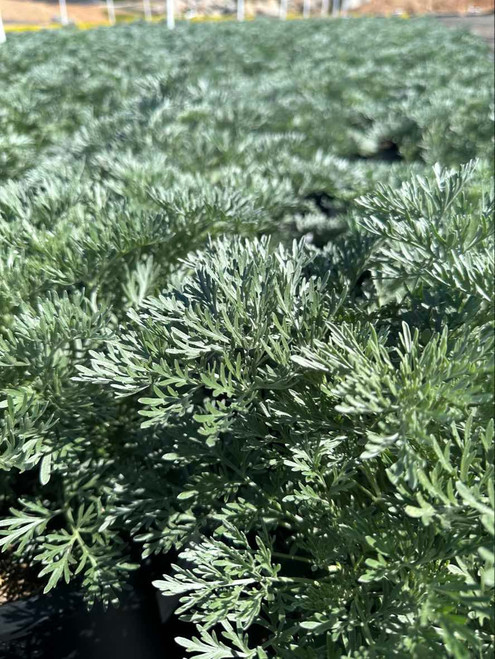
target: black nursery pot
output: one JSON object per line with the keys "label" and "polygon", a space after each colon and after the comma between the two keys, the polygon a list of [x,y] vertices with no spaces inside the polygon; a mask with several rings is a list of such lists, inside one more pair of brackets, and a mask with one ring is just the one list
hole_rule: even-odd
{"label": "black nursery pot", "polygon": [[120,607],[106,610],[97,605],[88,611],[80,593],[68,588],[59,588],[50,593],[0,605],[0,659],[114,659],[178,659],[183,657],[183,651],[173,640],[178,635],[187,635],[187,631],[173,613],[177,603],[175,598],[163,598],[153,586],[138,572],[128,590],[122,595]]}

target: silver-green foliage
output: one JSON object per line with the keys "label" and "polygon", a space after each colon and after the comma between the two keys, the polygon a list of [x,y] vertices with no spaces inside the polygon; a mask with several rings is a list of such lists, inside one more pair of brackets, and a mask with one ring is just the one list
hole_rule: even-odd
{"label": "silver-green foliage", "polygon": [[[487,276],[493,273],[493,230],[488,221],[489,191],[481,192],[472,165],[457,172],[436,169],[430,179],[415,179],[398,191],[384,188],[360,202],[365,211],[355,230],[320,252],[301,243],[285,249],[265,239],[218,239],[188,258],[166,288],[129,311],[127,324],[110,336],[91,315],[87,321],[99,337],[101,349],[87,351],[69,381],[76,387],[96,387],[107,416],[125,406],[127,428],[119,449],[113,438],[98,446],[98,424],[90,447],[82,439],[58,454],[50,446],[50,426],[36,453],[43,483],[59,474],[65,483],[78,459],[81,481],[71,472],[72,499],[68,512],[27,499],[4,523],[4,542],[32,548],[53,582],[81,571],[94,594],[118,584],[115,571],[128,568],[115,538],[127,528],[144,547],[144,554],[184,546],[179,566],[156,585],[167,595],[181,595],[181,612],[198,625],[198,638],[178,640],[197,657],[433,656],[440,653],[457,657],[488,656],[493,639],[493,423],[491,419],[492,309]],[[365,267],[372,273],[367,285],[357,285],[356,273],[343,256],[360,236]],[[7,418],[12,426],[26,422],[25,399],[14,389],[7,391]],[[456,283],[459,252],[483,272],[481,290],[475,273]],[[14,459],[32,460],[29,439],[12,448]],[[442,251],[445,276],[437,277],[430,256]],[[62,530],[47,531],[51,518],[66,515]],[[418,245],[414,260],[408,255],[408,240]],[[60,300],[57,321],[68,327]],[[22,319],[34,341],[37,329]],[[473,231],[473,216],[486,219]],[[135,416],[130,401],[136,401],[141,421]],[[421,223],[423,240],[414,236]]]}
{"label": "silver-green foliage", "polygon": [[[207,637],[212,626],[223,623],[227,639],[233,635],[226,622],[236,626],[238,648],[245,642],[243,632],[262,626],[261,641],[239,656],[370,656],[489,656],[493,642],[494,528],[493,431],[492,407],[493,309],[490,288],[493,278],[493,226],[478,200],[471,212],[464,192],[472,169],[468,167],[455,174],[437,169],[431,180],[417,179],[398,192],[387,188],[361,202],[368,212],[361,225],[378,236],[369,263],[376,289],[364,302],[341,301],[351,290],[327,279],[317,307],[326,311],[312,330],[298,331],[296,344],[291,342],[290,314],[281,302],[273,308],[287,321],[264,335],[272,380],[258,367],[259,394],[238,406],[237,386],[245,386],[242,356],[237,370],[225,350],[212,363],[209,389],[223,400],[192,416],[208,439],[221,410],[222,435],[212,448],[231,464],[235,492],[221,510],[212,513],[212,538],[190,542],[174,575],[156,584],[165,594],[181,594],[182,608],[199,627],[200,639],[187,646],[201,657],[231,656],[217,637]],[[201,503],[210,490],[212,464],[207,459],[183,491]],[[196,364],[194,323],[180,337],[189,368]],[[415,258],[410,259],[408,239],[422,222],[424,229]],[[162,389],[155,379],[156,398],[142,400],[144,414],[155,414]],[[438,277],[431,263],[431,254],[441,253],[444,276]],[[458,281],[459,257],[470,263],[469,275]],[[430,324],[430,314],[441,314],[438,331]],[[173,450],[185,456],[180,439],[174,441]],[[228,385],[221,383],[222,366],[228,374]],[[284,380],[283,373],[289,362],[295,366]]]}
{"label": "silver-green foliage", "polygon": [[[197,658],[490,656],[493,639],[493,428],[490,405],[492,356],[493,204],[488,166],[477,162],[452,171],[423,162],[459,163],[491,149],[489,64],[481,44],[421,22],[358,22],[192,26],[164,39],[160,26],[140,26],[79,34],[50,35],[50,56],[47,60],[47,34],[10,40],[0,54],[2,141],[0,201],[0,458],[3,516],[0,544],[40,567],[48,590],[64,580],[81,584],[89,600],[116,601],[138,547],[142,556],[182,550],[176,570],[156,584],[164,593],[181,595],[181,612],[198,626],[197,638],[177,640]],[[391,140],[408,163],[373,160]]]}

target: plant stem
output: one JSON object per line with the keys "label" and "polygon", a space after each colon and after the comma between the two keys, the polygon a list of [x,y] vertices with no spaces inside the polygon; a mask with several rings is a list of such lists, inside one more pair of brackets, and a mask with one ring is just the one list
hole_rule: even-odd
{"label": "plant stem", "polygon": [[293,555],[281,552],[272,551],[271,554],[274,557],[285,559],[288,559],[296,561],[303,562],[307,564],[313,565],[315,563],[311,559],[303,557]]}

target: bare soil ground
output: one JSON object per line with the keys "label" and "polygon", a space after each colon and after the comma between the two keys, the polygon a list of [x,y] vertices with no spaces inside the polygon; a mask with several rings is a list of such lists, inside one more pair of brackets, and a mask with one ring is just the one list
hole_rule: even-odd
{"label": "bare soil ground", "polygon": [[481,37],[488,43],[493,52],[495,48],[495,30],[494,15],[486,15],[484,16],[458,16],[439,17],[440,21],[449,27],[456,28],[467,29]]}
{"label": "bare soil ground", "polygon": [[43,584],[37,577],[39,570],[18,561],[11,554],[7,552],[0,557],[0,605],[6,602],[16,601],[35,594],[41,591]]}
{"label": "bare soil ground", "polygon": [[442,13],[463,15],[468,14],[493,12],[494,8],[494,0],[369,0],[353,13],[365,14],[384,15],[406,13],[409,15],[418,15],[430,13],[440,14]]}
{"label": "bare soil ground", "polygon": [[[467,14],[494,11],[494,0],[369,0],[351,14],[389,15],[406,13],[410,15],[430,13]],[[5,24],[27,24],[44,26],[59,22],[59,6],[57,0],[0,0],[0,10]],[[107,13],[104,0],[88,0],[84,2],[67,2],[68,18],[75,23],[99,23],[107,21]],[[195,11],[199,14],[220,14],[234,11],[236,3],[232,0],[177,0],[176,5],[177,14],[183,14],[189,11]],[[246,10],[248,14],[257,14],[278,15],[278,0],[246,0]],[[142,3],[138,0],[114,0],[117,16],[124,14],[137,16],[142,15]],[[164,14],[164,0],[152,0],[153,13]],[[302,0],[289,0],[289,10],[300,12],[302,7]],[[313,0],[314,13],[319,13],[320,0]],[[120,10],[119,5],[128,5],[134,3],[134,7],[123,6]]]}
{"label": "bare soil ground", "polygon": [[[58,2],[51,2],[31,0],[1,0],[0,7],[4,23],[7,24],[22,24],[45,25],[58,22],[60,14]],[[105,9],[93,4],[73,3],[67,3],[68,14],[71,21],[76,22],[101,22],[107,20],[107,14]]]}

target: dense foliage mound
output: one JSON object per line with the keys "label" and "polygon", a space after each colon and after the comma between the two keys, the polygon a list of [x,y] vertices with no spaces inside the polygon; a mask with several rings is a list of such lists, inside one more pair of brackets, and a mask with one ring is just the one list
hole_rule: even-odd
{"label": "dense foliage mound", "polygon": [[178,641],[199,659],[266,658],[493,656],[493,428],[491,402],[493,347],[493,195],[487,158],[491,152],[491,66],[485,47],[474,38],[419,21],[356,20],[180,26],[173,35],[159,25],[140,25],[82,33],[65,31],[12,38],[0,51],[0,351],[2,545],[40,566],[48,590],[64,580],[77,582],[90,600],[116,601],[138,548],[142,557],[180,551],[175,571],[155,584],[167,595],[181,595],[181,612],[198,626],[197,637]]}

